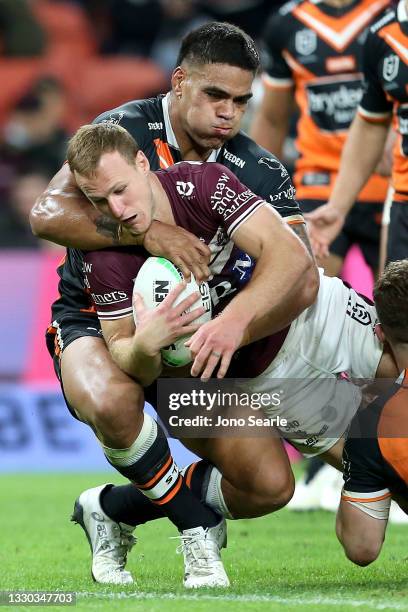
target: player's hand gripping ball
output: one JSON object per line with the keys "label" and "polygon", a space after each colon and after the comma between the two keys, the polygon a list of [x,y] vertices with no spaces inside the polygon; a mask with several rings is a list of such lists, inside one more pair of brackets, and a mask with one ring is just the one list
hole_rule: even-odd
{"label": "player's hand gripping ball", "polygon": [[[138,293],[143,299],[146,309],[153,309],[160,305],[174,287],[184,281],[184,277],[179,269],[167,259],[158,257],[150,257],[142,266],[134,282],[134,293]],[[190,295],[198,291],[201,298],[189,308],[187,312],[201,306],[205,309],[204,314],[197,318],[193,323],[204,323],[211,320],[212,310],[209,287],[206,281],[198,285],[192,274],[190,281],[176,301],[175,306]],[[191,351],[183,345],[190,336],[186,335],[177,340],[169,346],[161,349],[162,359],[164,364],[175,367],[186,365],[192,361]],[[135,323],[137,326],[137,318],[134,310]]]}

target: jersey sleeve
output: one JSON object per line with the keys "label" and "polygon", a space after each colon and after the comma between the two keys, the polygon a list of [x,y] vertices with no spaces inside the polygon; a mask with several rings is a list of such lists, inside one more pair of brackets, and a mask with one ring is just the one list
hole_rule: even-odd
{"label": "jersey sleeve", "polygon": [[133,314],[132,298],[134,281],[141,267],[149,255],[144,250],[135,248],[131,251],[127,248],[114,248],[95,251],[84,252],[84,267],[83,271],[85,284],[95,305],[99,320],[112,320],[130,316]]}
{"label": "jersey sleeve", "polygon": [[250,187],[252,191],[260,196],[278,212],[289,224],[304,223],[304,219],[300,210],[299,205],[295,198],[296,192],[289,173],[285,167],[276,157],[243,134],[240,144],[240,148],[246,148],[245,158],[246,164],[237,174],[242,182]]}
{"label": "jersey sleeve", "polygon": [[373,122],[386,122],[392,113],[392,102],[388,100],[381,83],[378,70],[383,61],[381,49],[384,43],[374,32],[369,31],[364,47],[363,54],[364,93],[360,104],[358,108],[358,112],[365,120]]}
{"label": "jersey sleeve", "polygon": [[128,131],[136,141],[140,148],[144,150],[146,147],[146,143],[149,142],[148,137],[148,132],[146,124],[146,116],[136,100],[116,108],[107,111],[96,117],[93,121],[93,123],[109,123],[119,125]]}
{"label": "jersey sleeve", "polygon": [[278,11],[271,16],[268,21],[264,31],[261,46],[263,69],[263,73],[262,78],[265,85],[272,88],[291,88],[294,82],[291,69],[287,63],[283,54],[285,33],[287,26],[285,17]]}
{"label": "jersey sleeve", "polygon": [[205,211],[217,225],[225,229],[227,236],[231,238],[233,234],[240,225],[250,218],[255,211],[262,206],[265,205],[265,201],[244,185],[240,181],[228,168],[217,163],[209,163],[205,165],[204,170],[201,176],[201,188],[200,201],[207,210]]}

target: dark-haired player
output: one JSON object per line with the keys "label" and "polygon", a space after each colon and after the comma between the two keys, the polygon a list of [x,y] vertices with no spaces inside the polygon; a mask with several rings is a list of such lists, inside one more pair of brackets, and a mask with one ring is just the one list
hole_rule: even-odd
{"label": "dark-haired player", "polygon": [[[157,98],[131,102],[100,116],[95,122],[119,123],[135,137],[154,170],[167,167],[181,160],[202,161],[220,161],[256,193],[274,206],[285,220],[305,240],[305,229],[287,172],[279,162],[238,130],[251,93],[251,85],[259,66],[259,57],[251,38],[230,24],[210,23],[192,32],[183,40],[176,68],[172,76],[172,92]],[[34,207],[31,219],[34,231],[44,238],[69,246],[66,262],[59,268],[61,297],[53,306],[48,341],[51,352],[56,348],[55,363],[67,401],[73,413],[79,413],[99,432],[106,422],[114,421],[118,426],[104,443],[113,448],[127,447],[136,438],[135,417],[142,410],[144,399],[142,388],[114,363],[101,336],[100,324],[83,281],[83,257],[78,248],[97,249],[119,244],[133,243],[135,239],[123,224],[113,223],[95,211],[76,186],[66,164],[51,182],[47,191]],[[280,507],[288,502],[293,490],[293,479],[287,459],[266,440],[259,440],[255,450],[251,440],[213,439],[197,450],[213,461],[228,479],[214,479],[213,501],[220,507],[226,495],[232,512],[255,516]],[[132,508],[135,487],[129,485],[120,495],[104,487],[91,490],[87,497],[87,529],[94,551],[94,569],[98,565],[97,580],[103,582],[130,582],[130,574],[124,571],[124,527],[108,517],[119,514],[124,498],[128,508]],[[294,318],[310,303],[316,277],[306,249],[288,248],[292,238],[283,224],[274,237],[277,255],[270,267],[271,276],[279,285],[286,280],[286,290],[280,297],[281,302],[271,321],[277,331],[285,326],[288,316]],[[144,244],[148,250],[168,256],[186,271],[186,254],[190,253],[195,276],[203,279],[203,261],[209,250],[197,239],[192,240],[193,247],[180,239],[180,230],[155,222],[145,236]],[[234,265],[234,285],[245,285],[254,266],[250,256],[236,250]],[[104,513],[107,547],[102,556],[97,524],[91,517],[109,507],[109,513]],[[233,286],[220,284],[218,291],[220,297],[233,294]],[[278,461],[285,462],[281,471],[268,469]],[[289,273],[297,269],[296,280]],[[232,453],[235,462],[228,461]]]}
{"label": "dark-haired player", "polygon": [[383,341],[388,341],[401,374],[399,379],[365,409],[358,412],[352,422],[343,452],[344,486],[337,515],[336,532],[348,558],[355,563],[362,566],[368,565],[378,557],[384,540],[391,500],[395,500],[408,515],[408,260],[391,262],[375,285],[374,298],[381,325],[378,332]]}

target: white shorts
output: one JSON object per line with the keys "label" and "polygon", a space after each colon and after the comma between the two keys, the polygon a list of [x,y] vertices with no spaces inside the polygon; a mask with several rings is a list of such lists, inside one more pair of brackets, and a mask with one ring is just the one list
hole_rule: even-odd
{"label": "white shorts", "polygon": [[320,288],[316,302],[306,310],[292,323],[287,337],[277,356],[260,376],[245,382],[252,392],[279,393],[280,405],[263,409],[267,416],[285,418],[288,425],[279,427],[281,434],[306,455],[320,454],[333,446],[346,430],[361,401],[361,390],[346,379],[374,379],[382,353],[382,346],[375,333],[375,326],[378,321],[375,307],[367,302],[352,289],[345,286],[340,279],[326,277],[320,270]]}

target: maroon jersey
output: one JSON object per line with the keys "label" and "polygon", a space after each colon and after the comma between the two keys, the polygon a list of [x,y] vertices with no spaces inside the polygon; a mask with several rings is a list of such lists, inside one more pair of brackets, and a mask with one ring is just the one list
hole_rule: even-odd
{"label": "maroon jersey", "polygon": [[[260,206],[270,206],[241,183],[231,171],[217,163],[181,162],[168,169],[155,172],[168,196],[176,224],[190,231],[203,240],[210,247],[211,253],[210,269],[212,276],[209,282],[213,307],[213,314],[217,314],[250,279],[252,268],[249,256],[247,261],[240,250],[235,247],[233,240],[234,233]],[[100,320],[112,320],[132,315],[132,304],[133,282],[148,255],[141,247],[124,247],[89,252],[84,255],[85,283],[89,289]],[[284,331],[247,347],[240,353],[241,359],[236,360],[235,376],[254,376],[261,373],[277,353],[287,333]]]}

